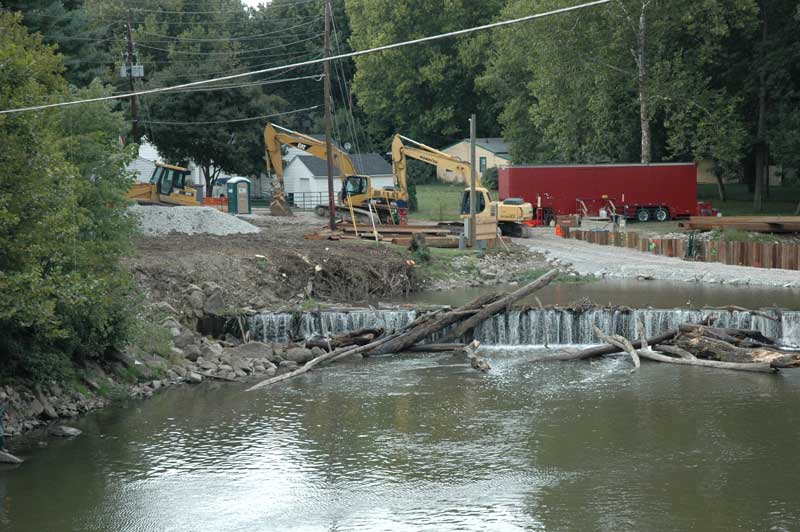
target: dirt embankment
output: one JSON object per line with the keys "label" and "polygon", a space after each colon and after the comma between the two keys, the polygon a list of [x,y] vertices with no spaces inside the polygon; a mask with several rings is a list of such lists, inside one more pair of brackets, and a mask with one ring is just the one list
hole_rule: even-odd
{"label": "dirt embankment", "polygon": [[164,301],[180,309],[187,286],[212,282],[222,286],[230,310],[249,308],[253,310],[301,305],[310,302],[353,303],[398,297],[420,289],[442,289],[510,282],[519,273],[548,266],[543,256],[520,246],[508,246],[480,257],[449,249],[432,251],[430,263],[421,264],[410,251],[396,246],[353,240],[328,241],[303,239],[304,234],[319,230],[325,222],[311,213],[297,213],[293,218],[279,218],[261,214],[241,218],[261,228],[259,233],[223,235],[173,233],[140,238],[137,244],[138,252],[129,262],[129,266],[150,302]]}
{"label": "dirt embankment", "polygon": [[310,229],[307,224],[255,220],[262,230],[255,234],[235,234],[223,236],[173,234],[155,237],[142,237],[138,242],[138,252],[128,265],[150,300],[177,304],[185,287],[190,284],[200,285],[208,280],[224,287],[226,303],[235,307],[249,307],[255,309],[298,303],[306,299],[356,301],[407,293],[416,288],[415,272],[403,254],[384,247],[369,246],[358,242],[331,242],[304,240],[302,235]]}

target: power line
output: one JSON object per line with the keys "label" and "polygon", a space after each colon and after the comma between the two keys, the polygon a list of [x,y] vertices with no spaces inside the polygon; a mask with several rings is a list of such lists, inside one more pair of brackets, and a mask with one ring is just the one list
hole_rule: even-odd
{"label": "power line", "polygon": [[[246,14],[246,9],[229,10],[201,11],[169,11],[138,8],[131,8],[132,11],[139,12],[148,13],[169,14],[188,15],[211,14],[234,13],[239,13]],[[305,4],[316,0],[297,0],[290,3],[280,3],[281,7]]]}
{"label": "power line", "polygon": [[364,55],[442,39],[472,33],[478,31],[511,25],[522,22],[578,10],[608,3],[613,0],[594,0],[594,1],[578,5],[512,19],[505,20],[483,25],[415,39],[376,47],[325,58],[310,60],[292,64],[274,67],[187,83],[174,86],[157,88],[125,94],[70,101],[58,103],[32,106],[13,109],[1,110],[0,114],[4,114],[81,104],[95,102],[128,98],[135,95],[152,94],[183,88],[203,85],[219,81],[223,81],[281,70],[287,68],[311,65],[329,61]]}
{"label": "power line", "polygon": [[319,81],[323,78],[321,74],[314,75],[304,76],[291,78],[259,81],[239,84],[233,84],[210,87],[191,88],[185,89],[179,89],[174,91],[170,91],[170,93],[184,92],[206,92],[226,89],[230,89],[275,84],[310,79]]}
{"label": "power line", "polygon": [[154,33],[141,30],[136,30],[136,34],[147,35],[159,38],[163,40],[140,40],[136,42],[155,43],[192,42],[207,42],[230,41],[239,41],[254,40],[269,36],[285,33],[299,28],[313,24],[321,20],[321,17],[315,17],[311,21],[275,31],[259,34],[237,37],[209,38],[193,38],[172,36]]}
{"label": "power line", "polygon": [[319,107],[319,105],[309,107],[278,113],[267,115],[237,119],[216,121],[185,122],[153,121],[149,120],[144,122],[151,124],[168,125],[209,125],[231,123],[236,123],[255,120],[265,119],[313,110]]}
{"label": "power line", "polygon": [[148,49],[167,52],[174,54],[201,55],[201,56],[222,55],[230,55],[232,52],[238,55],[245,54],[251,54],[299,44],[317,39],[322,35],[318,33],[310,37],[297,41],[281,44],[275,46],[257,49],[247,50],[235,50],[219,52],[202,52],[175,50],[171,49],[151,46],[137,42],[137,47]]}

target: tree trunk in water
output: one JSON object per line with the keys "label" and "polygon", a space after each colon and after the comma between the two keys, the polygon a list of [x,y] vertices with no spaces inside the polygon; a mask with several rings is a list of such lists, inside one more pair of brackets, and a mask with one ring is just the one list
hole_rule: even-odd
{"label": "tree trunk in water", "polygon": [[766,117],[767,108],[766,95],[766,66],[763,57],[766,53],[767,37],[767,19],[766,6],[763,0],[759,2],[762,20],[762,31],[761,52],[762,60],[759,69],[758,118],[757,127],[757,136],[755,148],[755,172],[754,201],[753,205],[754,211],[759,212],[763,211],[763,196],[765,184],[768,179],[768,173]]}
{"label": "tree trunk in water", "polygon": [[647,91],[647,68],[646,45],[646,18],[645,11],[649,1],[642,4],[639,21],[637,60],[638,72],[638,81],[640,105],[641,149],[641,163],[645,164],[649,164],[652,158],[651,135]]}
{"label": "tree trunk in water", "polygon": [[534,281],[497,301],[486,306],[479,312],[460,323],[440,341],[445,342],[460,338],[470,332],[479,324],[495,314],[511,307],[514,303],[540,289],[546,286],[558,276],[559,271],[554,268]]}

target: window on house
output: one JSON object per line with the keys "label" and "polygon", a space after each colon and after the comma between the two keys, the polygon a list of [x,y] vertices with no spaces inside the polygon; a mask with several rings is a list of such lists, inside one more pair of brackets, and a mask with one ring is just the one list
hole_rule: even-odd
{"label": "window on house", "polygon": [[479,171],[481,172],[485,172],[487,167],[487,161],[486,157],[480,157],[479,160]]}

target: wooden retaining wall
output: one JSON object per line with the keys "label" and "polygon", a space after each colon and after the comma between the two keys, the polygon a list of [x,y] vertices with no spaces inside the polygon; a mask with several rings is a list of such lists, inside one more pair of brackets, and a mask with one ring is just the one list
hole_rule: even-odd
{"label": "wooden retaining wall", "polygon": [[800,270],[800,244],[730,241],[696,241],[696,257],[687,257],[688,241],[683,239],[644,238],[637,232],[584,231],[571,228],[562,228],[563,236],[596,244],[626,247],[660,255],[704,262],[717,262],[726,264],[764,268],[777,268],[791,270]]}

